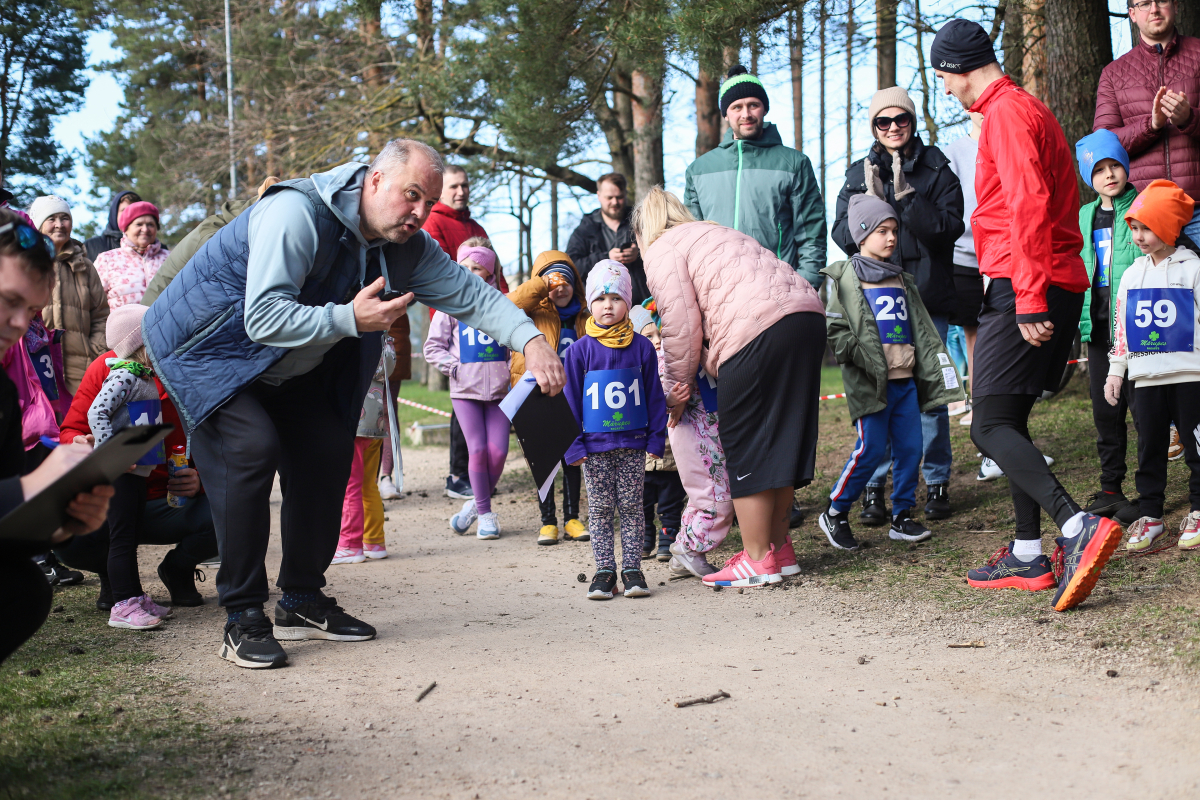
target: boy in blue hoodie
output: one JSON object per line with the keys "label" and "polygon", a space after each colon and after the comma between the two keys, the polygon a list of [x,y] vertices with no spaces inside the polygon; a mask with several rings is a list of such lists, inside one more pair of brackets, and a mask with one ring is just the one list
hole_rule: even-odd
{"label": "boy in blue hoodie", "polygon": [[588,593],[589,599],[611,600],[617,582],[613,514],[619,511],[621,524],[624,597],[648,596],[650,591],[639,565],[644,533],[643,488],[646,457],[661,458],[665,448],[667,411],[659,376],[656,351],[650,341],[634,331],[628,315],[632,297],[631,279],[627,268],[615,261],[606,259],[596,263],[587,277],[586,296],[593,317],[587,321],[586,334],[567,350],[565,395],[582,432],[566,453],[565,460],[574,467],[583,464],[589,509],[589,529],[597,569]]}
{"label": "boy in blue hoodie", "polygon": [[1126,475],[1127,421],[1131,391],[1127,382],[1117,405],[1110,405],[1104,398],[1104,386],[1109,370],[1109,354],[1115,323],[1113,311],[1122,276],[1141,253],[1133,243],[1130,228],[1123,218],[1138,194],[1135,186],[1128,180],[1129,156],[1112,130],[1101,129],[1081,139],[1075,146],[1081,176],[1100,196],[1080,209],[1080,227],[1084,242],[1081,254],[1091,282],[1086,294],[1080,322],[1081,340],[1087,344],[1088,370],[1094,423],[1097,430],[1097,446],[1101,467],[1100,490],[1093,494],[1084,511],[1114,518],[1126,526],[1138,518],[1138,507],[1125,497],[1121,486]]}

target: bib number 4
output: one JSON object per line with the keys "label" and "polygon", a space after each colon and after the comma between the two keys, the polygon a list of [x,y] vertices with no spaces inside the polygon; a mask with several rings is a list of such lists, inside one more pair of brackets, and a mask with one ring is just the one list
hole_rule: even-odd
{"label": "bib number 4", "polygon": [[591,371],[585,373],[583,407],[583,429],[585,433],[612,433],[644,429],[649,425],[640,371],[633,369]]}

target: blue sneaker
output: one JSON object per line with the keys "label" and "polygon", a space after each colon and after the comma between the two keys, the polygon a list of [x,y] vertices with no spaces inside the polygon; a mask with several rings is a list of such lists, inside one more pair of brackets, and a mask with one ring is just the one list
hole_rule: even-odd
{"label": "blue sneaker", "polygon": [[1114,520],[1086,513],[1083,519],[1084,532],[1072,538],[1060,537],[1056,539],[1057,548],[1054,555],[1054,565],[1059,587],[1053,602],[1054,611],[1064,611],[1076,607],[1086,599],[1094,587],[1103,568],[1120,543],[1123,535],[1121,526]]}
{"label": "blue sneaker", "polygon": [[465,502],[461,510],[451,517],[449,521],[450,528],[455,532],[460,535],[466,534],[478,518],[478,515],[474,499],[470,499]]}
{"label": "blue sneaker", "polygon": [[1050,559],[1043,555],[1039,555],[1031,561],[1025,562],[1011,553],[1012,542],[1007,546],[1003,546],[994,553],[983,567],[970,570],[967,575],[968,584],[977,588],[1014,588],[1029,591],[1038,591],[1054,588],[1055,584],[1054,573]]}

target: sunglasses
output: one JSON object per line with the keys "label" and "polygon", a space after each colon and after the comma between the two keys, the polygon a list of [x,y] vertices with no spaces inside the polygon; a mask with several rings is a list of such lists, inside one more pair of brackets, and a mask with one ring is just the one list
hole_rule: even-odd
{"label": "sunglasses", "polygon": [[894,117],[876,117],[874,121],[875,128],[881,131],[887,131],[893,124],[902,129],[910,127],[913,122],[913,117],[909,112],[905,112]]}
{"label": "sunglasses", "polygon": [[55,251],[52,242],[32,227],[22,222],[10,222],[0,226],[0,237],[12,232],[19,247],[23,250],[31,249],[40,242],[45,247],[51,258],[55,258]]}

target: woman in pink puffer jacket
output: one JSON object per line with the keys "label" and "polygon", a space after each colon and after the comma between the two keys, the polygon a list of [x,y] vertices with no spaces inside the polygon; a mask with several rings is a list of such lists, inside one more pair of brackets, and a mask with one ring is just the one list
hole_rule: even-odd
{"label": "woman in pink puffer jacket", "polygon": [[[733,505],[739,519],[745,550],[731,558],[721,571],[703,577],[706,586],[762,586],[799,571],[787,530],[795,489],[811,483],[815,460],[820,372],[826,337],[823,305],[810,283],[752,238],[733,229],[695,220],[676,196],[655,187],[634,211],[633,229],[643,255],[647,278],[661,321],[664,390],[669,393],[678,383],[697,391],[696,379],[701,367],[715,380],[721,443],[724,450]],[[686,409],[683,403],[672,408],[671,425],[676,425]],[[691,457],[675,447],[677,461],[686,465]]]}

